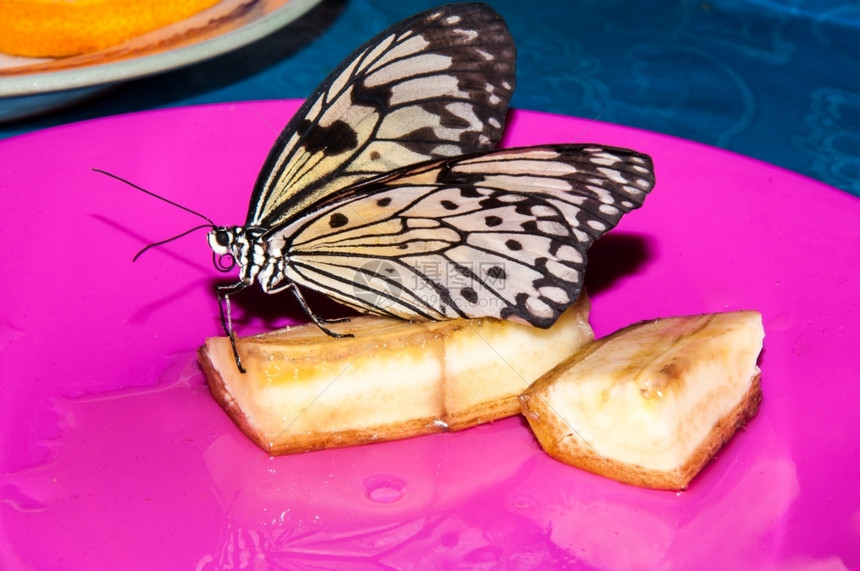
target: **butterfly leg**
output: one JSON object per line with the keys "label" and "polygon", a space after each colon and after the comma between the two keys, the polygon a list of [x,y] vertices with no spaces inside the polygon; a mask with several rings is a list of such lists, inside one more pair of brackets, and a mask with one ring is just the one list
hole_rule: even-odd
{"label": "butterfly leg", "polygon": [[237,349],[235,333],[232,326],[230,300],[230,296],[240,291],[246,287],[246,283],[241,282],[227,285],[220,285],[216,287],[219,304],[219,309],[222,328],[230,339],[232,349],[237,367],[240,373],[246,373]]}
{"label": "butterfly leg", "polygon": [[353,334],[343,334],[332,331],[325,326],[328,324],[349,321],[349,318],[341,318],[330,320],[324,319],[314,314],[308,305],[297,286],[295,283],[291,283],[286,287],[290,288],[304,311],[309,318],[324,332],[328,335],[334,338],[353,337]]}
{"label": "butterfly leg", "polygon": [[317,318],[324,324],[340,323],[349,322],[351,318],[347,317],[342,317],[338,318],[327,319],[323,318]]}

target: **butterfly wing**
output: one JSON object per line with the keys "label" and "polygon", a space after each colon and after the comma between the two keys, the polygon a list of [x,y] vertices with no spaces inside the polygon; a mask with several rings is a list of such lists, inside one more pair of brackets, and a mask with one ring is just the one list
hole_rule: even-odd
{"label": "butterfly wing", "polygon": [[[629,150],[591,145],[561,145],[510,149],[427,163],[400,171],[345,192],[341,198],[272,233],[269,239],[290,252],[284,278],[324,293],[362,311],[416,320],[492,316],[548,328],[578,297],[583,284],[587,246],[617,224],[623,214],[640,206],[655,182],[650,157]],[[278,284],[265,284],[273,290]]]}
{"label": "butterfly wing", "polygon": [[246,226],[272,228],[346,187],[411,164],[494,148],[501,138],[509,99],[515,84],[515,46],[502,18],[485,4],[451,4],[414,16],[388,29],[355,51],[316,89],[283,130],[267,158],[253,190]]}

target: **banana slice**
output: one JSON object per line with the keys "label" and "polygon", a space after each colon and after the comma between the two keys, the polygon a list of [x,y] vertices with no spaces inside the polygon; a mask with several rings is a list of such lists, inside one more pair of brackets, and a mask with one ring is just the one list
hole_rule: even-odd
{"label": "banana slice", "polygon": [[338,333],[352,333],[355,337],[335,339],[327,336],[313,324],[293,327],[236,341],[247,374],[237,371],[228,337],[208,338],[198,355],[213,395],[238,426],[265,451],[273,455],[391,440],[448,430],[458,430],[519,413],[518,395],[533,381],[594,338],[587,319],[590,306],[585,294],[547,330],[495,319],[458,320],[422,323],[367,316],[331,326]]}
{"label": "banana slice", "polygon": [[734,433],[756,414],[761,400],[760,373],[756,363],[764,338],[761,315],[753,310],[709,315],[667,318],[635,324],[590,344],[543,376],[520,396],[521,408],[545,452],[562,462],[627,483],[659,489],[683,489]]}

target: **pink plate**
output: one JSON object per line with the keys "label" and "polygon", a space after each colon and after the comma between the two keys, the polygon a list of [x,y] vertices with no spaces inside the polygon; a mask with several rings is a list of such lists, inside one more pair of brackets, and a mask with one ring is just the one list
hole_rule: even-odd
{"label": "pink plate", "polygon": [[[594,326],[599,336],[643,318],[749,308],[762,311],[767,335],[761,363],[765,399],[760,413],[683,493],[654,492],[623,485],[556,463],[541,452],[526,425],[517,417],[460,433],[270,459],[242,436],[209,395],[193,354],[205,336],[220,334],[213,284],[228,279],[214,269],[202,232],[149,252],[133,265],[130,258],[142,246],[186,230],[199,220],[89,169],[102,168],[205,213],[220,224],[243,223],[251,186],[268,148],[299,102],[283,100],[155,111],[68,125],[0,142],[0,192],[4,250],[0,329],[0,569],[212,569],[413,567],[524,568],[572,567],[616,569],[768,567],[838,569],[860,565],[860,344],[858,291],[860,200],[821,184],[752,160],[673,138],[594,122],[522,111],[514,113],[506,145],[580,141],[629,146],[653,155],[659,183],[642,209],[627,216],[613,233],[593,247],[589,274]],[[242,334],[301,318],[290,298],[251,294],[237,297]]]}

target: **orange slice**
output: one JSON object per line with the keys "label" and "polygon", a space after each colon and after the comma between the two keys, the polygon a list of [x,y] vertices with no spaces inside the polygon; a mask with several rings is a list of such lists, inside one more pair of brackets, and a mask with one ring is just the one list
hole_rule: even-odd
{"label": "orange slice", "polygon": [[189,17],[217,3],[220,0],[179,0],[172,2],[163,2],[155,0],[0,0],[0,52],[27,57],[63,57],[101,50],[121,43],[134,37]]}

